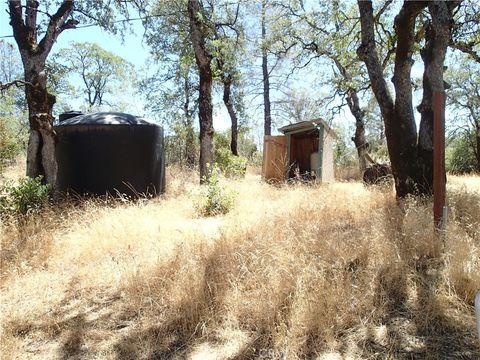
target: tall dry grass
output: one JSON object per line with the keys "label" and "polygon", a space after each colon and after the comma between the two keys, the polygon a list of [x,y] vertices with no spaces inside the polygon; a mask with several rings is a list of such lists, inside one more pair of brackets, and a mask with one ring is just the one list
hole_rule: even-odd
{"label": "tall dry grass", "polygon": [[195,213],[194,203],[200,194],[196,174],[169,168],[168,193],[159,199],[134,203],[88,201],[49,209],[39,216],[5,221],[1,225],[2,262],[1,266],[2,358],[153,359],[277,359],[313,358],[322,359],[471,359],[480,358],[480,345],[476,339],[473,311],[473,295],[480,287],[480,180],[476,177],[454,177],[449,183],[448,201],[450,208],[448,231],[443,237],[433,232],[430,201],[410,199],[398,204],[389,188],[365,188],[360,183],[341,183],[319,186],[298,185],[272,186],[262,183],[258,176],[248,175],[245,180],[227,182],[238,193],[235,208],[224,217],[202,218]]}

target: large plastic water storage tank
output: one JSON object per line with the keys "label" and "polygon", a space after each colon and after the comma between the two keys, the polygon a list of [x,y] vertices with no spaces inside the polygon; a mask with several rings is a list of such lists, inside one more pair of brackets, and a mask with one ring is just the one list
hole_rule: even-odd
{"label": "large plastic water storage tank", "polygon": [[151,123],[140,117],[118,112],[103,112],[91,114],[75,116],[60,122],[55,128],[57,135],[56,157],[58,164],[57,186],[60,191],[81,194],[90,194],[103,195],[107,193],[134,196],[146,194],[157,195],[163,192],[165,188],[165,172],[163,130],[161,126]]}

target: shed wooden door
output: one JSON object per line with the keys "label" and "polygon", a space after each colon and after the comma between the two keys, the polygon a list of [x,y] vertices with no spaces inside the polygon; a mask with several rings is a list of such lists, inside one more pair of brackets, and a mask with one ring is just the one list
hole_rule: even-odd
{"label": "shed wooden door", "polygon": [[286,175],[287,151],[287,140],[285,136],[265,136],[264,139],[263,158],[262,175],[265,180],[284,180]]}

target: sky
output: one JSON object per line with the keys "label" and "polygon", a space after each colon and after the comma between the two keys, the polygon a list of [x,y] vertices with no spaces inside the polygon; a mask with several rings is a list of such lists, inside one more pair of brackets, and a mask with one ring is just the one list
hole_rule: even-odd
{"label": "sky", "polygon": [[[68,47],[73,42],[92,42],[96,43],[105,49],[118,55],[134,65],[137,71],[144,67],[146,61],[150,56],[147,45],[143,41],[143,27],[140,21],[132,21],[131,33],[127,30],[124,38],[109,33],[101,28],[96,26],[66,30],[61,33],[52,49],[50,56],[58,52],[60,49]],[[148,113],[144,106],[144,101],[141,95],[129,93],[120,95],[122,103],[128,102],[127,111],[135,115],[144,116],[148,117]],[[7,11],[7,1],[0,1],[0,38],[9,42],[15,44],[13,37],[4,37],[13,35],[11,26],[9,24],[9,17]],[[214,129],[224,131],[230,126],[230,121],[226,109],[222,106],[216,106],[214,116]],[[82,98],[74,100],[69,99],[69,103],[78,110],[82,103]],[[218,98],[216,103],[219,103]]]}
{"label": "sky", "polygon": [[[132,33],[127,31],[123,39],[119,36],[115,36],[97,26],[67,30],[61,33],[53,47],[51,55],[68,46],[73,42],[94,42],[107,50],[116,54],[133,64],[139,71],[150,57],[147,45],[143,41],[143,27],[140,21],[133,21],[130,29]],[[118,95],[121,102],[126,105],[126,111],[135,115],[150,117],[144,105],[144,99],[139,95],[130,92]],[[218,94],[214,100],[214,129],[219,130],[226,130],[230,124],[229,116]],[[263,136],[263,113],[259,104],[250,105],[251,117],[252,124],[256,124],[255,133],[256,141],[261,144]],[[12,35],[12,31],[9,21],[6,1],[0,1],[0,37]],[[290,85],[299,89],[303,89],[312,96],[313,86],[312,81],[316,81],[310,72],[307,77],[300,78],[300,80]],[[344,111],[333,120],[338,125],[348,128],[353,126],[353,118],[348,111]],[[68,103],[75,107],[71,110],[78,110],[83,100],[79,97],[75,100],[69,99]],[[415,67],[413,72],[421,74],[421,70]],[[9,42],[14,43],[14,38],[5,38]],[[314,72],[319,74],[319,69]],[[275,124],[280,126],[285,124]],[[415,113],[418,119],[419,115]]]}

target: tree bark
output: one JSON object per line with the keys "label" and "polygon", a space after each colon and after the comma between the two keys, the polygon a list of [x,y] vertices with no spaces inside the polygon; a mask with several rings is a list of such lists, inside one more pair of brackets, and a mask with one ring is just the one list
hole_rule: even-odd
{"label": "tree bark", "polygon": [[45,69],[45,62],[56,39],[63,30],[76,27],[77,22],[73,20],[67,20],[73,10],[74,1],[68,0],[63,1],[56,13],[51,16],[44,35],[40,42],[37,42],[37,18],[39,2],[32,0],[27,0],[24,15],[21,0],[11,0],[9,4],[10,24],[13,30],[14,37],[19,49],[23,64],[25,81],[28,85],[26,87],[26,98],[28,106],[30,129],[30,136],[27,154],[27,176],[34,177],[41,175],[47,183],[51,185],[55,195],[56,187],[57,165],[55,155],[55,135],[53,129],[53,120],[52,111],[55,101],[55,97],[47,92],[47,87]]}
{"label": "tree bark", "polygon": [[355,118],[355,132],[352,140],[354,143],[357,150],[358,159],[359,163],[359,169],[362,174],[365,171],[368,165],[367,159],[369,158],[368,151],[369,145],[367,141],[365,136],[364,113],[360,108],[357,103],[358,99],[356,92],[352,90],[352,94],[346,95],[348,96],[347,101],[351,111]]}
{"label": "tree bark", "polygon": [[191,92],[188,73],[184,78],[184,94],[185,98],[184,105],[185,126],[186,130],[185,147],[185,154],[187,166],[191,168],[195,167],[195,139],[194,134],[192,114],[190,110],[190,94]]}
{"label": "tree bark", "polygon": [[45,181],[55,189],[57,172],[57,165],[55,155],[55,134],[53,130],[53,120],[52,111],[55,101],[55,97],[47,92],[46,85],[46,80],[44,70],[45,63],[38,59],[30,57],[26,63],[24,76],[27,82],[33,85],[26,87],[26,98],[28,106],[30,129],[30,135],[27,152],[27,176],[32,177],[43,176]]}
{"label": "tree bark", "polygon": [[432,193],[433,187],[433,118],[434,114],[433,107],[433,92],[444,92],[444,62],[447,50],[450,40],[450,23],[452,10],[456,3],[452,2],[448,4],[444,2],[431,2],[428,5],[432,20],[425,33],[425,46],[421,53],[424,64],[423,89],[423,99],[418,109],[421,114],[421,119],[418,146],[418,153],[419,177],[418,182],[424,186],[423,192],[428,193]]}
{"label": "tree bark", "polygon": [[262,48],[262,62],[263,84],[264,111],[264,135],[271,135],[271,113],[270,90],[270,83],[268,67],[268,57],[266,43],[266,0],[262,0],[261,19],[261,26]]}
{"label": "tree bark", "polygon": [[[366,169],[370,158],[368,154],[368,144],[365,137],[365,131],[364,112],[361,108],[357,90],[352,87],[347,90],[347,104],[351,112],[355,119],[355,134],[351,139],[354,143],[357,150],[359,165],[359,169],[362,174]],[[353,80],[351,75],[341,63],[338,58],[332,55],[328,55],[333,61],[343,77],[346,81],[351,83]]]}
{"label": "tree bark", "polygon": [[475,129],[476,149],[475,153],[476,163],[477,172],[480,173],[480,121],[476,121],[475,125]]}
{"label": "tree bark", "polygon": [[213,123],[212,88],[212,74],[211,65],[212,57],[206,49],[205,42],[206,34],[207,30],[202,20],[202,8],[198,0],[188,0],[188,9],[190,24],[190,34],[200,78],[199,97],[199,112],[200,134],[200,184],[205,183],[210,176],[209,166],[213,165],[214,159],[213,134],[214,134]]}
{"label": "tree bark", "polygon": [[412,57],[414,41],[415,18],[427,6],[427,2],[405,2],[395,20],[395,29],[397,36],[397,45],[393,79],[396,96],[394,102],[388,88],[383,73],[383,69],[376,50],[374,28],[374,20],[372,2],[357,0],[360,13],[362,43],[357,52],[360,59],[364,61],[367,67],[373,91],[379,105],[384,120],[387,143],[395,184],[397,196],[403,197],[409,194],[428,194],[430,190],[424,186],[424,181],[419,174],[417,150],[417,134],[412,102],[411,68],[413,63]]}
{"label": "tree bark", "polygon": [[223,101],[226,107],[230,117],[231,121],[231,141],[230,145],[231,151],[233,155],[238,156],[238,121],[237,117],[231,98],[231,92],[232,78],[229,74],[223,77],[224,92],[223,90]]}

